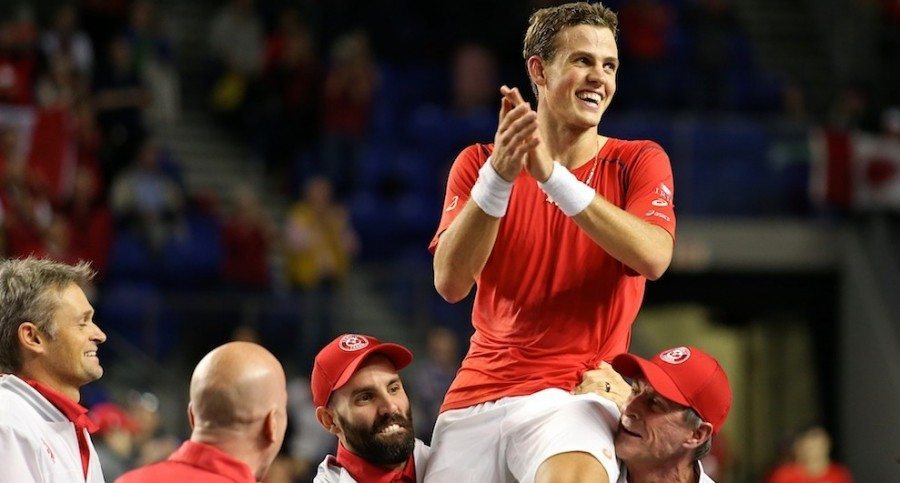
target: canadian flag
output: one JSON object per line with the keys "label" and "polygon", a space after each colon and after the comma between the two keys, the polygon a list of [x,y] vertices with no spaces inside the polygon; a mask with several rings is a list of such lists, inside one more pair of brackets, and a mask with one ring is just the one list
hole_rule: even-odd
{"label": "canadian flag", "polygon": [[816,131],[811,135],[812,171],[810,178],[811,199],[823,205],[852,208],[861,210],[880,209],[900,210],[900,141],[886,137],[863,133],[851,133],[835,131]]}

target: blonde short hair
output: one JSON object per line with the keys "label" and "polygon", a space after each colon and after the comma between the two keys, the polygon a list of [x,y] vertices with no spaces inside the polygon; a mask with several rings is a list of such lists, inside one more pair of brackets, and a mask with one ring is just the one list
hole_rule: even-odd
{"label": "blonde short hair", "polygon": [[96,273],[87,262],[80,262],[74,266],[45,259],[32,258],[0,260],[0,372],[14,372],[20,369],[21,359],[18,345],[17,332],[20,325],[25,322],[32,322],[52,337],[56,331],[52,323],[54,313],[57,308],[57,299],[53,296],[73,283],[83,288],[93,279]]}

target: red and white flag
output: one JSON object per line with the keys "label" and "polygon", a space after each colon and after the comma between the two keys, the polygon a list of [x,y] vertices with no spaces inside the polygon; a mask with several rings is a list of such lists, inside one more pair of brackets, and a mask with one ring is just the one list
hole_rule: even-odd
{"label": "red and white flag", "polygon": [[811,135],[812,169],[810,180],[810,188],[812,199],[820,204],[862,210],[885,209],[900,210],[900,141],[886,137],[863,133],[851,133],[831,131],[817,131]]}

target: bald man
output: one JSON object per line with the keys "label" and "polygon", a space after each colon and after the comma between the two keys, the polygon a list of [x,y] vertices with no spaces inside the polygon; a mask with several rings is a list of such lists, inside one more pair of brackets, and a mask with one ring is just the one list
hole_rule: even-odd
{"label": "bald man", "polygon": [[165,461],[129,472],[117,479],[117,483],[179,482],[184,481],[207,483],[249,483],[262,480],[282,445],[287,424],[287,394],[284,370],[278,360],[267,350],[256,344],[245,342],[231,342],[215,349],[204,357],[196,367],[191,380],[188,415],[192,430],[191,438]]}

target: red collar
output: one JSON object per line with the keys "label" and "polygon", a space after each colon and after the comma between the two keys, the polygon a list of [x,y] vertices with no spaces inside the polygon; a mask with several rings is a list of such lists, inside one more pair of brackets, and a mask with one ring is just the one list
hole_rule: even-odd
{"label": "red collar", "polygon": [[211,445],[187,440],[176,451],[169,456],[168,460],[186,464],[224,477],[238,483],[256,483],[256,479],[250,467],[245,463]]}
{"label": "red collar", "polygon": [[414,456],[410,455],[403,469],[388,469],[374,465],[356,455],[344,447],[343,444],[339,443],[337,454],[337,461],[340,466],[347,470],[350,475],[357,481],[363,483],[416,483],[416,476]]}
{"label": "red collar", "polygon": [[42,383],[35,380],[27,379],[23,380],[37,391],[59,410],[63,413],[65,417],[75,425],[79,433],[81,429],[87,429],[90,433],[94,433],[99,428],[87,417],[87,409],[72,400],[61,393]]}

